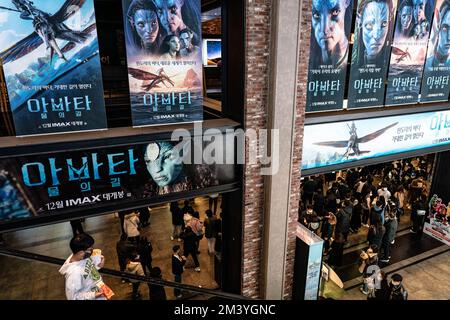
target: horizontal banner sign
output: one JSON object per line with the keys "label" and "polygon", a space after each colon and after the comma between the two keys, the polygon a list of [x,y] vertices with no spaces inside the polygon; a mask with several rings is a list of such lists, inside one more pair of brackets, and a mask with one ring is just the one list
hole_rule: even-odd
{"label": "horizontal banner sign", "polygon": [[[211,146],[215,142],[205,143],[188,140],[185,142],[157,141],[125,147],[115,147],[97,150],[58,153],[49,155],[38,155],[4,159],[0,159],[0,224],[13,220],[77,210],[90,210],[94,207],[110,206],[133,202],[154,197],[213,187],[234,182],[234,165],[213,164],[220,151]],[[203,156],[197,164],[193,164],[192,155],[195,154],[197,159],[198,149]]]}
{"label": "horizontal banner sign", "polygon": [[310,125],[305,126],[302,165],[303,170],[323,167],[394,154],[443,145],[450,144],[450,110],[440,112],[433,112],[350,121]]}

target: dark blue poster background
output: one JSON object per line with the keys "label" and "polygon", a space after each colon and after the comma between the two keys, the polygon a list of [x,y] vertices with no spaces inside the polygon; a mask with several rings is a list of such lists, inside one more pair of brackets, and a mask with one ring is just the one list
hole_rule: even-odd
{"label": "dark blue poster background", "polygon": [[137,145],[71,152],[0,159],[0,224],[11,221],[76,210],[81,212],[92,208],[133,203],[140,200],[189,191],[208,188],[234,182],[234,164],[216,164],[204,155],[203,162],[199,164],[190,164],[189,161],[181,162],[182,157],[193,158],[194,150],[206,150],[211,144],[199,142],[200,147],[191,142],[178,144],[170,141],[156,141]]}
{"label": "dark blue poster background", "polygon": [[359,0],[358,4],[357,15],[355,26],[355,38],[352,53],[350,78],[348,90],[348,108],[355,108],[381,106],[384,104],[385,82],[388,68],[396,10],[397,0],[391,0],[379,1],[371,0],[367,1]]}
{"label": "dark blue poster background", "polygon": [[421,102],[446,101],[448,100],[450,88],[449,82],[450,74],[450,39],[449,35],[450,21],[450,1],[438,0],[436,6],[433,22],[433,27],[431,31],[423,77],[422,81],[421,96]]}
{"label": "dark blue poster background", "polygon": [[415,104],[419,102],[419,97],[423,71],[426,55],[427,47],[435,3],[434,0],[402,0],[399,4],[398,8],[394,39],[391,54],[388,79],[388,84],[386,96],[385,105]]}
{"label": "dark blue poster background", "polygon": [[2,19],[0,30],[3,35],[0,42],[0,58],[2,62],[16,134],[20,136],[103,129],[107,127],[103,94],[103,89],[93,0],[55,0],[51,1],[37,0],[32,2],[25,0],[0,0]]}

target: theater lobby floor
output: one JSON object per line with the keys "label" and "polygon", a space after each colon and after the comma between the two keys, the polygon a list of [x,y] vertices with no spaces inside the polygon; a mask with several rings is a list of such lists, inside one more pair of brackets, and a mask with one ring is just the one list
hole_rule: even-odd
{"label": "theater lobby floor", "polygon": [[[0,299],[46,300],[65,299],[64,284],[64,276],[58,273],[59,266],[0,255]],[[72,230],[69,222],[55,224],[3,234],[7,246],[15,249],[62,259],[66,259],[70,254],[69,242],[72,236]],[[158,207],[154,207],[150,219],[150,225],[140,233],[150,238],[153,248],[152,256],[153,260],[152,266],[161,267],[163,279],[173,281],[173,276],[171,272],[172,245],[183,243],[170,240],[172,229],[171,216],[168,204]],[[89,218],[83,223],[84,231],[94,237],[95,241],[94,247],[101,249],[105,259],[105,268],[119,270],[116,249],[116,243],[119,239],[121,231],[120,226],[120,219],[114,213],[101,216]],[[198,256],[202,272],[194,272],[192,258],[188,259],[187,267],[183,275],[183,283],[210,289],[217,289],[218,285],[214,279],[214,257],[209,255],[207,251],[207,241],[204,237],[200,243],[200,252]],[[127,283],[121,283],[121,279],[104,275],[103,280],[115,291],[115,300],[126,300],[131,299],[132,286]],[[205,219],[205,211],[208,207],[208,198],[196,198],[192,204],[195,210],[199,211],[201,220]],[[140,284],[140,291],[143,299],[149,299],[147,284]],[[165,287],[167,299],[174,299],[173,289]],[[186,298],[196,298],[191,294],[186,292]],[[217,211],[217,217],[220,211],[220,199]]]}

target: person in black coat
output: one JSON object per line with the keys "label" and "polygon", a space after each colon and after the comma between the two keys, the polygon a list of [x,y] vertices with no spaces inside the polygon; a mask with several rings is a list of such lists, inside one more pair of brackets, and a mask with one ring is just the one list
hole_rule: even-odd
{"label": "person in black coat", "polygon": [[[127,239],[127,235],[126,234],[122,234],[119,241],[116,244],[116,250],[118,258],[119,267],[121,272],[124,272],[126,268],[127,262],[127,258],[129,258],[137,249],[135,245]],[[122,282],[126,282],[126,280],[122,278]]]}
{"label": "person in black coat", "polygon": [[214,247],[215,254],[216,256],[219,260],[221,259],[222,245],[222,212],[220,212],[219,216],[220,217],[215,220],[215,224],[214,229],[215,227],[216,241]]}
{"label": "person in black coat", "polygon": [[325,199],[323,195],[323,192],[321,188],[318,188],[314,194],[313,199],[313,209],[319,216],[323,216],[326,214],[325,207]]}
{"label": "person in black coat", "polygon": [[184,223],[182,210],[179,208],[178,203],[179,202],[175,201],[170,204],[170,209],[172,217],[173,232],[172,233],[171,240],[174,240],[179,239]]}
{"label": "person in black coat", "polygon": [[73,233],[73,237],[77,236],[76,235],[84,233],[83,227],[82,226],[81,219],[77,219],[73,220],[70,220],[70,222],[72,229]]}
{"label": "person in black coat", "polygon": [[361,226],[362,207],[361,202],[357,200],[355,200],[350,224],[351,229],[349,230],[352,232],[358,232],[358,230]]}
{"label": "person in black coat", "polygon": [[336,215],[337,221],[335,230],[335,234],[342,233],[343,237],[344,237],[344,241],[347,241],[347,239],[350,229],[350,224],[353,211],[353,206],[352,206],[350,201],[346,199],[343,203],[342,208],[338,210],[337,214]]}
{"label": "person in black coat", "polygon": [[[175,245],[174,247],[173,245],[172,266],[172,273],[174,276],[174,281],[178,283],[182,283],[182,275],[184,271],[184,266],[186,262],[186,257],[181,255],[181,248],[179,245]],[[177,288],[174,289],[174,294],[176,298],[180,298],[182,296],[181,294],[181,290]]]}
{"label": "person in black coat", "polygon": [[421,220],[422,215],[418,215],[418,213],[425,211],[426,212],[427,210],[426,197],[425,195],[421,195],[413,201],[411,213],[411,219],[413,223],[413,224],[410,230],[413,233],[417,233],[421,231],[422,229],[422,218]]}
{"label": "person in black coat", "polygon": [[140,257],[141,265],[146,276],[147,274],[147,268],[150,273],[152,269],[152,250],[153,250],[151,242],[149,241],[147,237],[141,237],[139,242],[138,245],[138,253]]}
{"label": "person in black coat", "polygon": [[342,266],[343,257],[343,253],[344,249],[345,239],[342,233],[337,233],[336,235],[336,239],[332,242],[331,246],[330,255],[328,261],[329,266],[338,267]]}
{"label": "person in black coat", "polygon": [[181,210],[183,215],[186,213],[193,213],[194,211],[194,209],[190,205],[189,200],[185,200],[184,202],[184,206]]}
{"label": "person in black coat", "polygon": [[[149,284],[149,296],[150,300],[167,300],[166,294],[164,286],[160,285],[153,284]],[[150,277],[157,279],[162,279],[162,275],[161,270],[159,267],[153,267],[150,272]]]}
{"label": "person in black coat", "polygon": [[377,215],[373,215],[374,218],[373,223],[371,220],[371,224],[369,229],[368,236],[369,245],[376,245],[377,248],[380,248],[385,231],[385,228],[381,221],[381,218]]}
{"label": "person in black coat", "polygon": [[184,250],[183,254],[186,258],[190,255],[191,255],[194,261],[195,267],[195,271],[200,272],[200,265],[197,256],[197,242],[198,238],[197,236],[192,230],[190,226],[186,226],[185,230],[181,235],[181,237],[184,241]]}
{"label": "person in black coat", "polygon": [[145,206],[146,207],[143,207],[138,210],[140,214],[139,217],[139,219],[142,225],[142,227],[146,227],[151,224],[149,223],[150,215],[149,207]]}
{"label": "person in black coat", "polygon": [[378,300],[386,301],[389,300],[390,293],[390,289],[386,273],[382,271],[380,271],[380,277],[381,279],[379,288],[376,288],[375,295],[375,299]]}
{"label": "person in black coat", "polygon": [[121,230],[122,234],[126,234],[125,230],[124,229],[124,223],[125,215],[126,215],[130,212],[124,211],[119,211],[118,214],[120,221]]}

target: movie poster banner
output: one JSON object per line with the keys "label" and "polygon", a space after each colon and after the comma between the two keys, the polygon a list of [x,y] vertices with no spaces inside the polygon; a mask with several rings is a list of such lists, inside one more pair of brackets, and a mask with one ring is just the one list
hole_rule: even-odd
{"label": "movie poster banner", "polygon": [[385,84],[389,62],[395,18],[397,4],[397,0],[359,0],[355,25],[355,35],[352,53],[348,98],[348,108],[357,108],[381,106],[384,104]]}
{"label": "movie poster banner", "polygon": [[348,40],[351,28],[353,0],[339,0],[335,1],[329,0],[313,0],[310,57],[308,75],[307,100],[306,111],[311,112],[338,109],[342,109],[343,104],[349,44]]}
{"label": "movie poster banner", "polygon": [[390,61],[388,80],[388,84],[386,96],[385,105],[397,105],[418,103],[423,72],[427,48],[434,8],[434,0],[401,0],[398,7],[397,18]]}
{"label": "movie poster banner", "polygon": [[[64,152],[48,155],[38,155],[4,159],[0,159],[0,195],[1,199],[0,214],[0,225],[15,220],[73,211],[90,210],[95,207],[101,207],[124,204],[165,195],[208,188],[234,182],[234,164],[218,164],[214,163],[220,151],[210,143],[188,140],[179,143],[168,141],[156,141],[130,146],[114,147],[95,150]],[[192,158],[197,149],[203,156],[203,162],[196,164],[191,161],[181,161]]]}
{"label": "movie poster banner", "polygon": [[426,102],[447,101],[449,96],[450,88],[449,82],[450,72],[450,39],[449,35],[450,21],[450,0],[437,0],[433,22],[433,26],[431,31],[423,77],[422,82],[421,97],[420,102]]}
{"label": "movie poster banner", "polygon": [[448,246],[450,246],[450,226],[449,224],[442,221],[439,221],[433,218],[430,218],[430,222],[425,222],[423,229],[423,232],[428,235],[436,239],[437,240],[442,242]]}
{"label": "movie poster banner", "polygon": [[432,112],[350,121],[309,125],[305,125],[302,163],[302,170],[312,169],[367,159],[427,148],[450,144],[450,110],[440,112]]}
{"label": "movie poster banner", "polygon": [[200,0],[176,0],[172,1],[160,0],[122,0],[128,68],[133,127],[199,121],[203,120],[203,95],[201,20]]}
{"label": "movie poster banner", "polygon": [[33,0],[0,0],[0,13],[1,17],[0,30],[0,59],[3,67],[15,129],[18,136],[106,129],[107,125],[103,94],[103,88],[93,0]]}

